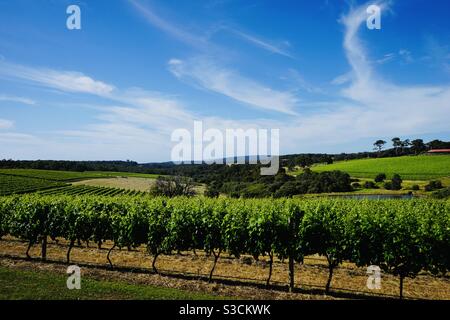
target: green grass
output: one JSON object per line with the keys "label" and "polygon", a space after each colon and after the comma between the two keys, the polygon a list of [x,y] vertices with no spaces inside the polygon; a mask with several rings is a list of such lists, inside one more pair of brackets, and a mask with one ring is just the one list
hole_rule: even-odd
{"label": "green grass", "polygon": [[379,173],[385,173],[389,179],[393,174],[397,173],[405,180],[431,180],[450,176],[450,155],[436,155],[434,156],[427,155],[423,156],[408,156],[388,158],[370,159],[361,159],[337,162],[329,165],[317,165],[312,167],[312,170],[319,172],[337,170],[343,171],[349,173],[352,177],[365,178],[373,178]]}
{"label": "green grass", "polygon": [[191,292],[172,288],[164,288],[145,285],[137,285],[120,282],[110,281],[100,281],[82,277],[80,290],[69,290],[66,286],[67,275],[63,275],[52,272],[15,270],[10,268],[0,267],[0,300],[103,300],[107,299],[122,300],[132,299],[133,300],[177,300],[181,299],[196,300],[203,300],[220,299],[221,297],[207,294]]}

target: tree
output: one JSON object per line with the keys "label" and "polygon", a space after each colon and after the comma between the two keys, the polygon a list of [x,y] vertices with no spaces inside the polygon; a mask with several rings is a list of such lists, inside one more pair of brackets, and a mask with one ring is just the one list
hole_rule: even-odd
{"label": "tree", "polygon": [[293,171],[295,170],[295,164],[296,166],[295,159],[290,159],[287,164],[287,166],[288,170],[292,172]]}
{"label": "tree", "polygon": [[379,187],[374,183],[376,182],[370,181],[366,181],[363,186],[365,187],[363,188],[370,189],[374,189]]}
{"label": "tree", "polygon": [[375,178],[374,181],[378,183],[381,182],[382,182],[386,179],[386,175],[383,173],[378,174]]}
{"label": "tree", "polygon": [[379,154],[386,143],[386,141],[382,140],[378,140],[373,144],[375,148],[374,149],[378,151]]}
{"label": "tree", "polygon": [[384,188],[387,190],[393,190],[392,186],[392,182],[388,181],[384,183]]}
{"label": "tree", "polygon": [[411,143],[412,149],[416,155],[421,152],[426,150],[426,147],[422,139],[414,139],[416,140],[412,140]]}
{"label": "tree", "polygon": [[193,180],[191,178],[179,176],[159,176],[154,184],[151,188],[151,192],[153,195],[160,196],[174,197],[177,196],[191,196],[195,195],[194,184]]}
{"label": "tree", "polygon": [[430,149],[445,149],[450,148],[450,142],[444,142],[440,140],[432,140],[426,144],[426,147]]}
{"label": "tree", "polygon": [[294,181],[289,181],[285,183],[272,195],[276,198],[285,197],[291,197],[294,195],[298,194],[299,192],[297,188],[297,183]]}
{"label": "tree", "polygon": [[402,180],[399,174],[394,174],[391,180],[392,188],[392,190],[400,190],[402,187]]}
{"label": "tree", "polygon": [[209,184],[208,184],[204,193],[205,196],[208,197],[215,198],[219,197],[220,193],[220,188],[221,186],[219,182],[214,180]]}
{"label": "tree", "polygon": [[432,191],[440,189],[444,188],[443,187],[442,182],[439,180],[432,180],[434,181],[430,181],[424,188],[425,191]]}
{"label": "tree", "polygon": [[404,139],[406,140],[401,141],[401,147],[403,153],[404,149],[404,148],[408,148],[411,144],[410,140],[408,139]]}
{"label": "tree", "polygon": [[391,140],[393,144],[393,146],[395,150],[396,155],[398,155],[398,148],[401,147],[402,143],[401,139],[398,137],[396,137]]}
{"label": "tree", "polygon": [[303,168],[309,167],[309,166],[313,164],[313,162],[311,158],[307,156],[300,156],[296,158],[296,164]]}

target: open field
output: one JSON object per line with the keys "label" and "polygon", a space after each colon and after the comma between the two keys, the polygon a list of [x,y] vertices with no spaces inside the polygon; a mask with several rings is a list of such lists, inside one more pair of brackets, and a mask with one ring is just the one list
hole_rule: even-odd
{"label": "open field", "polygon": [[[403,180],[401,190],[388,190],[384,188],[384,182],[379,183],[375,183],[378,188],[376,189],[368,189],[363,187],[363,184],[367,181],[375,181],[370,178],[358,178],[362,188],[358,188],[351,192],[348,192],[348,194],[385,194],[389,195],[400,194],[406,194],[410,192],[416,196],[420,196],[429,195],[430,192],[425,191],[425,186],[429,184],[429,181],[419,180]],[[436,179],[441,181],[443,186],[446,187],[450,186],[450,177]],[[419,186],[419,190],[413,190],[414,185]],[[347,194],[345,193],[336,193],[339,194]]]}
{"label": "open field", "polygon": [[[155,182],[157,178],[147,178],[139,177],[125,176],[123,177],[97,178],[95,179],[82,180],[71,183],[75,186],[85,185],[90,186],[102,187],[117,188],[126,190],[130,190],[142,192],[149,192],[151,187]],[[206,188],[203,184],[199,184],[194,187],[195,192],[199,195],[203,195]]]}
{"label": "open field", "polygon": [[[210,294],[214,294],[247,299],[320,299],[373,297],[398,298],[398,277],[382,273],[382,288],[378,290],[369,290],[366,286],[367,278],[366,269],[357,267],[351,263],[343,263],[335,272],[330,295],[324,296],[324,288],[328,274],[326,259],[318,256],[307,257],[304,264],[296,264],[296,286],[300,290],[290,294],[285,291],[288,281],[287,263],[275,259],[272,280],[273,286],[269,289],[263,289],[268,272],[267,259],[262,257],[259,262],[248,256],[237,259],[225,254],[219,259],[214,277],[218,284],[210,284],[205,281],[214,258],[205,256],[204,251],[199,251],[196,256],[191,252],[182,252],[183,255],[161,256],[157,263],[158,268],[165,276],[151,274],[151,258],[143,246],[132,251],[115,249],[110,256],[116,270],[123,268],[130,270],[145,270],[144,274],[129,272],[121,273],[121,279],[133,284],[137,280],[153,285],[192,290]],[[406,278],[404,290],[405,298],[418,299],[450,299],[450,277],[435,277],[423,272],[414,279]],[[93,245],[73,248],[70,264],[107,269],[108,264],[106,256],[112,244],[107,242],[101,251]],[[5,256],[24,257],[27,243],[8,237],[0,242],[1,266]],[[65,261],[67,246],[63,239],[57,243],[49,242],[47,255],[52,262],[59,261],[61,270],[66,267]],[[55,268],[54,264],[49,265],[35,261],[29,262],[20,259],[20,263],[28,264],[31,269],[43,265],[50,269]],[[103,279],[116,280],[116,275],[111,271],[101,271]],[[32,257],[38,257],[40,253],[40,246],[34,246],[30,252]],[[180,280],[182,274],[187,276],[190,280]]]}
{"label": "open field", "polygon": [[152,179],[136,177],[114,177],[112,178],[103,178],[84,180],[78,181],[73,183],[73,185],[83,185],[105,187],[111,187],[132,190],[148,192],[154,183],[156,179]]}
{"label": "open field", "polygon": [[75,181],[83,179],[89,179],[111,177],[132,177],[151,178],[155,178],[159,175],[150,174],[146,174],[123,172],[107,172],[97,171],[75,172],[69,171],[47,170],[23,169],[0,169],[0,174],[5,174],[10,175],[30,177],[44,179],[48,180],[63,181]]}
{"label": "open field", "polygon": [[441,155],[429,156],[425,155],[423,156],[408,156],[389,158],[367,159],[361,159],[337,162],[329,165],[317,165],[312,167],[312,170],[317,172],[337,170],[343,171],[349,173],[352,177],[365,178],[373,178],[380,173],[385,173],[389,179],[393,174],[397,173],[405,180],[430,180],[445,177],[450,177],[450,155]]}
{"label": "open field", "polygon": [[151,300],[153,299],[162,300],[166,299],[175,300],[181,299],[186,300],[200,299],[204,300],[215,299],[219,297],[211,295],[186,291],[178,289],[151,286],[140,284],[129,284],[125,282],[114,281],[98,280],[83,276],[82,281],[82,288],[79,290],[68,290],[66,286],[67,275],[63,272],[32,270],[9,265],[7,268],[0,263],[0,300],[20,300],[24,299],[45,300],[87,300],[85,299],[94,300]]}

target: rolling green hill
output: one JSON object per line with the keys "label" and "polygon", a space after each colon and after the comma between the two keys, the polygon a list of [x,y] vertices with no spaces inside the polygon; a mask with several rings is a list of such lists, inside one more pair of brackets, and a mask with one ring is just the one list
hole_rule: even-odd
{"label": "rolling green hill", "polygon": [[351,176],[361,178],[373,178],[379,173],[385,173],[389,179],[396,173],[400,175],[403,179],[410,180],[428,180],[446,177],[450,177],[450,155],[425,155],[421,156],[408,156],[388,158],[366,159],[362,159],[337,162],[329,165],[317,165],[312,167],[312,170],[317,172],[337,170],[348,172]]}

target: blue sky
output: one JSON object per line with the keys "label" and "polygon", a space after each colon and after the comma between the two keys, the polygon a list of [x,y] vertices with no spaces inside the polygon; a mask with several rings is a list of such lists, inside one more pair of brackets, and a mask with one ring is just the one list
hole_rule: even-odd
{"label": "blue sky", "polygon": [[[227,0],[195,1],[118,0],[80,1],[72,0],[12,1],[0,0],[0,158],[29,159],[105,160],[128,159],[145,162],[170,160],[171,134],[177,128],[192,129],[194,120],[202,120],[206,128],[280,128],[280,153],[322,152],[333,153],[370,150],[374,141],[380,138],[388,141],[393,137],[450,140],[450,94],[450,2],[444,0],[376,1],[371,2],[332,0],[302,1]],[[374,3],[382,7],[381,30],[368,30],[366,8]],[[81,30],[68,30],[66,8],[74,3],[81,8]]]}

